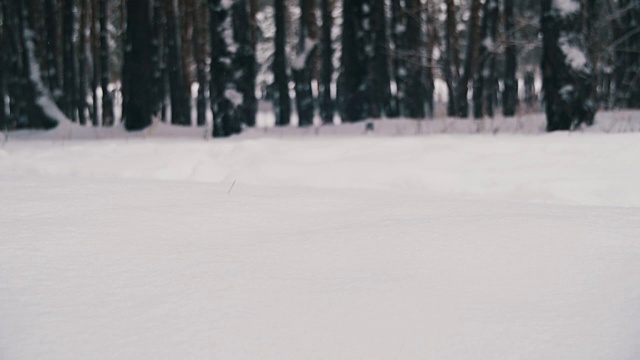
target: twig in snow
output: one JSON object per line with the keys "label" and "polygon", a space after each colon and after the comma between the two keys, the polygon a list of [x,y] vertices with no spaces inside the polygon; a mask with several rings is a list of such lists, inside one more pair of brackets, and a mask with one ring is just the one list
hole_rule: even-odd
{"label": "twig in snow", "polygon": [[229,195],[232,190],[236,182],[236,180],[234,180],[231,186],[228,191],[228,193]]}

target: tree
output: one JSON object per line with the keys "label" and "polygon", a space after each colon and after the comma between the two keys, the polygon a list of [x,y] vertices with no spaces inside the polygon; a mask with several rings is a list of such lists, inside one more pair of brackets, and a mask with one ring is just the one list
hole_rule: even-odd
{"label": "tree", "polygon": [[[109,62],[108,24],[108,11],[107,0],[99,0],[100,43],[100,66],[102,97],[102,122],[103,126],[113,126],[114,124],[113,102],[109,88],[110,77]],[[148,5],[148,0],[143,0],[137,7]],[[131,0],[127,2],[128,7],[135,6],[137,5],[130,5]],[[149,30],[145,29],[145,34],[147,34]],[[144,12],[148,14],[148,10]]]}
{"label": "tree", "polygon": [[518,83],[516,78],[517,62],[517,52],[515,40],[514,11],[514,0],[505,0],[504,5],[504,28],[506,39],[505,62],[504,84],[503,99],[503,114],[505,117],[514,116],[516,112],[517,101],[518,97]]}
{"label": "tree", "polygon": [[331,93],[331,87],[333,76],[333,53],[332,34],[333,18],[329,0],[321,0],[322,31],[321,44],[321,66],[320,89],[319,109],[323,124],[333,124],[334,110],[334,106]]}
{"label": "tree", "polygon": [[422,80],[422,66],[421,59],[422,55],[421,22],[421,8],[419,0],[405,0],[405,12],[407,16],[406,23],[406,31],[403,33],[405,38],[403,42],[407,47],[407,62],[406,66],[408,75],[404,83],[405,86],[402,104],[404,111],[404,115],[410,118],[422,118],[425,116],[424,107],[424,98]]}
{"label": "tree", "polygon": [[45,0],[45,6],[46,42],[46,75],[49,89],[57,103],[60,103],[60,84],[58,58],[58,38],[57,34],[58,28],[56,0]]}
{"label": "tree", "polygon": [[453,0],[446,0],[445,38],[444,71],[444,75],[448,90],[448,105],[447,112],[448,116],[455,116],[458,112],[458,100],[456,93],[460,76],[459,71],[459,60],[457,34],[456,8]]}
{"label": "tree", "polygon": [[290,101],[288,83],[289,82],[286,67],[286,32],[285,9],[284,0],[274,0],[275,20],[275,52],[272,66],[274,77],[274,87],[273,96],[275,117],[277,126],[281,126],[288,125],[290,121],[291,106]]}
{"label": "tree", "polygon": [[618,5],[614,22],[614,34],[615,66],[614,70],[616,89],[616,105],[621,108],[640,108],[640,32],[638,29],[640,22],[640,2],[637,0],[617,0]]}
{"label": "tree", "polygon": [[458,86],[458,95],[457,104],[458,115],[462,118],[468,117],[469,110],[468,95],[469,81],[474,78],[478,67],[477,61],[480,38],[480,29],[479,25],[481,4],[481,0],[472,0],[470,11],[470,16],[468,26],[468,34],[464,64],[461,77]]}
{"label": "tree", "polygon": [[74,16],[75,14],[75,0],[63,0],[63,77],[64,81],[63,110],[66,116],[73,121],[77,121],[77,111],[76,107],[77,101],[76,59],[74,42],[75,22]]}
{"label": "tree", "polygon": [[573,129],[583,124],[592,125],[595,113],[595,105],[591,99],[591,70],[586,55],[584,34],[582,30],[582,6],[580,0],[568,0],[561,2],[550,0],[542,0],[541,5],[541,27],[543,39],[543,55],[541,65],[543,81],[543,89],[547,121],[547,131],[564,130]]}
{"label": "tree", "polygon": [[234,80],[237,76],[235,53],[238,47],[234,40],[233,26],[232,21],[233,16],[230,12],[237,7],[236,3],[231,4],[217,0],[209,0],[210,26],[210,46],[211,52],[210,75],[210,98],[213,117],[213,137],[220,137],[229,136],[241,132],[241,120],[238,108],[244,101],[242,93],[238,90]]}
{"label": "tree", "polygon": [[[370,112],[369,116],[375,118],[380,118],[383,114],[389,117],[393,117],[397,116],[397,105],[393,99],[391,92],[391,78],[389,66],[389,38],[387,33],[385,6],[384,1],[374,0],[370,2],[371,6],[371,30],[372,44],[370,49],[365,49],[366,52],[371,52],[370,57],[370,62],[368,74],[368,86],[370,90]],[[413,51],[419,51],[419,43]],[[416,76],[421,75],[416,72]]]}
{"label": "tree", "polygon": [[91,7],[91,27],[90,25],[91,33],[90,35],[91,51],[92,56],[91,61],[92,75],[91,79],[92,97],[92,103],[91,112],[92,124],[95,128],[99,126],[98,108],[98,99],[97,90],[100,80],[99,51],[98,14],[99,10],[96,1],[90,1]]}
{"label": "tree", "polygon": [[151,96],[148,87],[152,78],[151,69],[149,65],[151,59],[149,39],[150,31],[149,0],[126,0],[127,12],[126,53],[123,69],[123,84],[127,92],[125,96],[126,100],[123,107],[124,124],[127,130],[141,130],[152,124]]}
{"label": "tree", "polygon": [[171,124],[187,126],[191,124],[190,111],[190,103],[189,101],[190,95],[187,89],[183,64],[182,49],[182,41],[180,35],[180,25],[175,0],[165,0],[165,11],[167,23],[167,40],[168,62],[169,87],[171,103]]}
{"label": "tree", "polygon": [[206,68],[206,60],[205,56],[206,46],[206,38],[202,35],[206,33],[205,26],[203,15],[207,15],[202,2],[201,2],[197,0],[192,12],[193,20],[193,42],[192,46],[193,50],[193,55],[196,65],[196,75],[198,83],[198,90],[196,104],[196,117],[198,126],[204,126],[206,122],[206,109],[207,105],[206,94],[207,81]]}
{"label": "tree", "polygon": [[312,0],[299,0],[300,8],[300,16],[299,37],[296,57],[293,62],[291,67],[295,85],[296,99],[296,105],[299,122],[299,126],[308,126],[313,124],[314,108],[314,102],[311,85],[311,80],[313,72],[314,60],[317,44],[317,36],[312,30],[314,29],[313,22],[315,22],[314,8],[314,4]]}
{"label": "tree", "polygon": [[497,22],[499,9],[497,0],[486,0],[483,8],[482,29],[482,38],[480,46],[479,59],[479,68],[475,75],[474,82],[473,103],[474,101],[474,118],[480,119],[486,114],[493,118],[493,106],[495,79],[495,52],[494,48],[496,43],[497,27]]}
{"label": "tree", "polygon": [[87,97],[87,69],[88,65],[87,32],[88,0],[80,0],[80,22],[78,34],[79,39],[78,76],[78,90],[77,105],[79,120],[80,125],[86,125]]}
{"label": "tree", "polygon": [[232,63],[233,67],[233,75],[232,80],[234,84],[234,88],[240,95],[237,100],[241,100],[236,105],[239,124],[244,123],[249,126],[255,126],[257,107],[257,103],[255,92],[256,61],[251,41],[250,32],[246,30],[250,27],[250,21],[247,0],[235,0],[232,7],[232,16],[233,38],[236,48],[234,54]]}

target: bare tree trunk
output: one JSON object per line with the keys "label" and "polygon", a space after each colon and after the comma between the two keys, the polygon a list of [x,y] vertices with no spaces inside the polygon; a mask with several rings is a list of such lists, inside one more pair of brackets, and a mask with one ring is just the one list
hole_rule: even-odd
{"label": "bare tree trunk", "polygon": [[79,120],[80,125],[86,125],[87,95],[86,91],[87,89],[87,26],[88,7],[87,2],[88,0],[80,0],[80,11],[79,40],[79,47],[78,54],[79,52],[78,73],[78,92],[77,105]]}
{"label": "bare tree trunk", "polygon": [[185,76],[183,69],[182,46],[180,34],[180,27],[175,0],[165,0],[165,10],[167,22],[167,28],[168,64],[171,104],[171,123],[177,125],[188,126],[191,124],[189,99],[191,95],[186,93]]}
{"label": "bare tree trunk", "polygon": [[197,123],[198,126],[204,126],[206,123],[206,110],[207,104],[206,95],[207,79],[205,65],[206,60],[205,57],[206,32],[202,15],[206,13],[206,8],[197,0],[192,12],[193,18],[193,42],[192,46],[194,51],[194,57],[196,64],[196,69],[198,85],[198,91],[196,103]]}
{"label": "bare tree trunk", "polygon": [[495,56],[494,49],[496,42],[498,7],[497,0],[486,0],[483,11],[482,28],[482,37],[479,55],[479,68],[474,79],[474,90],[473,94],[474,110],[474,117],[479,120],[484,116],[485,112],[491,117],[493,117],[493,101],[495,85],[495,80],[494,76],[495,68]]}
{"label": "bare tree trunk", "polygon": [[256,63],[255,56],[251,42],[250,33],[245,29],[250,28],[248,5],[247,0],[236,0],[232,7],[232,17],[233,37],[234,41],[237,46],[233,59],[233,80],[236,90],[240,95],[236,105],[236,109],[238,121],[238,127],[242,122],[249,126],[254,126],[256,117],[257,107],[257,101],[255,95],[255,89]]}
{"label": "bare tree trunk", "polygon": [[98,15],[99,11],[97,2],[94,0],[90,0],[91,8],[91,38],[90,36],[92,59],[92,77],[91,81],[92,95],[92,114],[91,112],[92,123],[94,127],[98,127],[100,123],[98,113],[98,98],[97,91],[100,81],[100,67],[99,63],[100,59],[99,52],[99,38],[98,27],[99,17]]}
{"label": "bare tree trunk", "polygon": [[407,48],[407,62],[406,67],[408,76],[405,82],[405,93],[403,99],[404,116],[411,118],[422,118],[425,116],[424,109],[424,99],[422,79],[422,69],[421,58],[422,54],[421,23],[421,8],[419,0],[405,0],[406,26],[406,30],[404,33],[405,38],[404,42]]}
{"label": "bare tree trunk", "polygon": [[47,39],[46,44],[46,71],[48,86],[53,96],[57,103],[60,103],[60,97],[61,93],[60,84],[60,76],[58,60],[58,38],[57,33],[58,29],[57,12],[58,8],[55,0],[45,0],[45,12],[46,34]]}
{"label": "bare tree trunk", "polygon": [[301,16],[300,14],[299,38],[296,57],[291,66],[295,84],[296,99],[296,105],[299,122],[299,126],[308,126],[313,124],[314,108],[314,102],[311,85],[311,79],[313,74],[314,59],[317,46],[317,40],[311,32],[310,24],[314,18],[312,1],[308,0],[299,0]]}

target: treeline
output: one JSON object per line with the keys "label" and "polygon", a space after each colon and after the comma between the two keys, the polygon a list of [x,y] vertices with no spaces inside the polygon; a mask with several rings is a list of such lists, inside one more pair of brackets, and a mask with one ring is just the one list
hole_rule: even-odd
{"label": "treeline", "polygon": [[[433,116],[437,103],[445,102],[448,116],[481,118],[501,112],[505,117],[538,107],[542,95],[550,132],[592,123],[597,108],[640,108],[640,0],[341,0],[79,0],[0,0],[0,125],[4,129],[49,128],[66,119],[88,126],[113,126],[121,121],[128,130],[140,130],[159,120],[182,126],[212,124],[212,136],[227,136],[240,132],[244,126],[255,126],[260,101],[272,102],[276,126],[289,126],[294,107],[299,127],[312,125],[317,114],[323,124],[333,124],[336,114],[345,122],[384,117],[427,118]],[[442,99],[437,91],[439,84],[445,90]]]}

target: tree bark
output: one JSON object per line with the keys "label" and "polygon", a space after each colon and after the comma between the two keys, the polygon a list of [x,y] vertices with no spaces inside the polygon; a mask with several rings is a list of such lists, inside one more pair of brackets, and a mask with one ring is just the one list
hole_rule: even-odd
{"label": "tree bark", "polygon": [[206,110],[207,104],[206,95],[207,79],[205,66],[206,66],[205,52],[206,48],[206,43],[204,22],[202,15],[206,11],[197,1],[192,12],[193,20],[193,44],[192,44],[196,66],[196,72],[198,84],[198,90],[196,103],[197,125],[203,127],[206,123]]}
{"label": "tree bark", "polygon": [[309,126],[313,124],[314,108],[314,102],[311,85],[311,80],[314,69],[314,60],[317,44],[317,40],[311,32],[310,23],[314,17],[313,13],[314,9],[310,0],[299,0],[300,8],[300,14],[299,37],[296,57],[291,67],[295,85],[297,115],[298,115],[299,126]]}
{"label": "tree bark", "polygon": [[80,0],[80,11],[79,40],[78,75],[78,91],[77,106],[80,125],[86,125],[87,95],[86,91],[87,89],[87,51],[88,53],[87,44],[87,18],[88,14],[87,7],[88,7],[87,0]]}
{"label": "tree bark", "polygon": [[58,8],[55,0],[45,0],[45,13],[46,35],[47,39],[46,44],[46,70],[47,80],[50,91],[57,103],[60,103],[60,97],[61,93],[60,84],[60,75],[58,61],[58,38],[57,34],[58,28],[57,13]]}
{"label": "tree bark", "polygon": [[334,104],[331,92],[331,88],[333,77],[333,54],[332,33],[333,21],[332,8],[329,0],[321,0],[322,32],[321,55],[322,59],[321,66],[320,91],[320,114],[323,124],[333,124],[334,110]]}
{"label": "tree bark", "polygon": [[424,98],[422,80],[422,69],[421,58],[422,54],[420,1],[418,0],[405,0],[405,11],[407,15],[406,22],[406,30],[404,34],[405,38],[404,42],[407,47],[407,62],[406,67],[408,76],[405,82],[405,88],[403,102],[404,116],[411,118],[422,118],[425,116],[424,107]]}
{"label": "tree bark", "polygon": [[175,0],[165,0],[165,10],[167,22],[168,69],[171,104],[171,123],[177,125],[188,126],[191,124],[190,111],[190,94],[187,93],[187,88],[185,84],[185,75],[183,71],[182,44],[180,34],[180,27]]}
{"label": "tree bark", "polygon": [[515,116],[518,97],[518,84],[516,76],[517,64],[517,54],[515,34],[514,17],[514,0],[505,0],[504,5],[504,28],[506,41],[505,58],[504,90],[503,93],[503,115],[507,117]]}
{"label": "tree bark", "polygon": [[460,76],[459,73],[459,60],[457,34],[456,15],[456,8],[453,0],[446,0],[445,38],[444,70],[444,74],[449,96],[447,112],[448,116],[455,116],[458,112],[458,103],[456,93]]}
{"label": "tree bark", "polygon": [[234,88],[240,95],[239,100],[243,100],[236,104],[236,110],[239,123],[243,123],[249,126],[255,126],[257,107],[257,100],[255,94],[256,61],[251,40],[250,34],[247,30],[250,26],[248,7],[248,0],[235,0],[232,9],[232,16],[233,38],[237,47],[233,59],[233,76]]}
{"label": "tree bark", "polygon": [[462,118],[467,118],[469,114],[469,106],[468,97],[469,81],[475,77],[475,74],[478,68],[478,56],[480,37],[480,29],[479,22],[480,18],[481,0],[472,0],[468,29],[468,33],[464,66],[460,80],[458,84],[458,97],[457,102],[458,106],[458,115]]}
{"label": "tree bark", "polygon": [[[100,12],[99,16],[100,28],[100,63],[101,69],[100,73],[101,77],[102,99],[102,122],[103,126],[113,126],[114,124],[113,102],[111,94],[109,90],[110,77],[109,56],[108,31],[108,11],[107,0],[99,0]],[[136,7],[148,6],[148,0],[144,0]],[[145,34],[148,34],[148,30],[145,28]],[[128,2],[129,8],[132,6]],[[148,9],[144,12],[148,14]]]}
{"label": "tree bark", "polygon": [[273,96],[275,117],[277,126],[284,126],[290,123],[291,104],[289,94],[287,70],[286,69],[286,32],[285,7],[284,0],[274,0],[275,20],[275,51],[273,64],[274,82],[274,92]]}
{"label": "tree bark", "polygon": [[479,68],[475,75],[474,82],[473,102],[474,104],[474,118],[480,119],[486,114],[493,118],[493,103],[495,84],[494,71],[495,73],[495,55],[494,48],[496,43],[498,6],[497,0],[486,0],[483,10],[482,29],[482,37],[479,54]]}
{"label": "tree bark", "polygon": [[77,100],[77,86],[75,49],[73,37],[75,28],[75,21],[74,17],[75,9],[75,0],[63,0],[63,73],[64,81],[63,110],[66,116],[73,121],[77,121],[77,110],[76,106]]}
{"label": "tree bark", "polygon": [[149,86],[152,78],[151,69],[149,65],[151,59],[149,39],[150,34],[149,11],[149,0],[127,0],[127,49],[129,53],[125,58],[123,71],[126,76],[124,80],[128,98],[123,109],[125,128],[130,131],[145,129],[152,123],[152,112]]}

